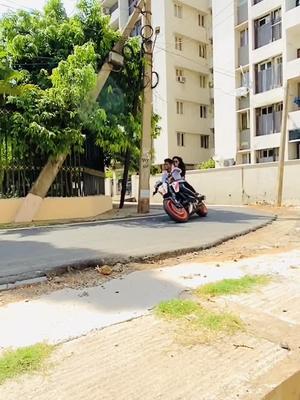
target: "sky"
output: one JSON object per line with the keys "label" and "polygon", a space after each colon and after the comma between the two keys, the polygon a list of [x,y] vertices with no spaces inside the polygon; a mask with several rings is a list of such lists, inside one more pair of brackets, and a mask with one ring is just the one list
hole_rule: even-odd
{"label": "sky", "polygon": [[[23,9],[28,10],[33,9],[37,9],[41,10],[46,2],[46,0],[0,0],[0,15],[10,10],[15,11],[18,9]],[[72,14],[74,10],[77,0],[63,0],[66,9],[68,14]]]}

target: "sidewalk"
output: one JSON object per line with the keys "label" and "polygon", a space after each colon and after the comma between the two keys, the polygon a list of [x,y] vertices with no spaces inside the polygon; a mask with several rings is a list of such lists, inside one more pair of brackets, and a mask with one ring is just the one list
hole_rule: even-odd
{"label": "sidewalk", "polygon": [[[300,250],[277,256],[263,256],[236,262],[183,264],[178,266],[138,272],[126,276],[121,280],[115,280],[101,286],[83,290],[66,289],[35,300],[16,303],[0,308],[0,345],[4,347],[29,344],[44,340],[56,343],[86,334],[86,336],[59,346],[53,357],[48,374],[22,378],[16,382],[8,382],[0,387],[0,398],[7,400],[84,400],[102,399],[107,400],[237,400],[258,400],[292,373],[300,369],[299,347],[300,343]],[[188,347],[177,342],[169,325],[155,318],[148,310],[164,299],[174,298],[187,289],[227,277],[237,277],[253,273],[268,274],[273,277],[272,283],[251,294],[221,298],[216,301],[217,306],[239,314],[247,324],[247,331],[211,344],[196,344]],[[112,325],[123,320],[124,324]]]}

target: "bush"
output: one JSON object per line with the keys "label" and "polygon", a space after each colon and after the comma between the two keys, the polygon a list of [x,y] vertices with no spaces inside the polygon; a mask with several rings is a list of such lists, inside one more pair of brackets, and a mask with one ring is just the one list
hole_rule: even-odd
{"label": "bush", "polygon": [[215,168],[215,161],[212,159],[208,159],[210,160],[201,163],[198,168],[201,169],[211,169]]}

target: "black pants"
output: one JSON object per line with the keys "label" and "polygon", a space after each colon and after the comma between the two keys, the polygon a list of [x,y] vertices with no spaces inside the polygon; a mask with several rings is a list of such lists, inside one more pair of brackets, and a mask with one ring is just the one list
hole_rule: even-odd
{"label": "black pants", "polygon": [[195,189],[186,181],[185,180],[184,185],[185,187],[190,190],[194,193],[196,194],[197,193]]}

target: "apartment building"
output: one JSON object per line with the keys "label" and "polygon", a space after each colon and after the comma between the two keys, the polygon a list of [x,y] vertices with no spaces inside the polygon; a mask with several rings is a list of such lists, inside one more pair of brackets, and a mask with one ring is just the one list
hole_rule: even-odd
{"label": "apartment building", "polygon": [[[152,0],[152,27],[160,27],[160,33],[156,42],[153,60],[153,68],[159,75],[159,85],[153,90],[153,109],[160,117],[161,134],[154,142],[155,164],[162,164],[164,159],[176,155],[181,156],[188,165],[195,165],[210,158],[214,153],[213,106],[212,74],[211,17],[210,0],[183,0],[179,1],[167,0]],[[136,0],[103,0],[102,4],[107,13],[111,14],[111,25],[117,29],[124,26],[136,3]],[[133,35],[138,34],[142,23],[138,23]]]}
{"label": "apartment building", "polygon": [[278,161],[285,84],[289,82],[287,141],[285,160],[300,159],[300,0],[222,0],[213,0],[214,80],[215,110],[215,148],[216,158],[221,165],[231,165],[234,161],[238,164],[251,164]]}

